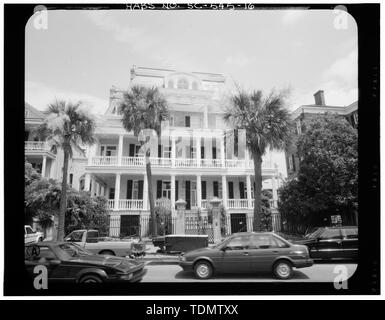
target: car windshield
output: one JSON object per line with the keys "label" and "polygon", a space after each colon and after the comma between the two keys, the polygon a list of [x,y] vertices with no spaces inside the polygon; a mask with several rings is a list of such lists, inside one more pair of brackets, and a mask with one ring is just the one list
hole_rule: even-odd
{"label": "car windshield", "polygon": [[67,256],[69,257],[88,256],[93,254],[86,250],[75,244],[71,243],[66,243],[58,246],[63,251],[64,251]]}

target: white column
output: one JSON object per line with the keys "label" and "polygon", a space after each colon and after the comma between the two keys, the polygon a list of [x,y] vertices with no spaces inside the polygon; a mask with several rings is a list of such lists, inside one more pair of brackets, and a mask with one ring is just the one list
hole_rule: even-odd
{"label": "white column", "polygon": [[148,175],[144,174],[143,179],[144,179],[143,186],[143,209],[146,210],[148,209],[148,185],[147,176]]}
{"label": "white column", "polygon": [[171,209],[172,215],[175,211],[175,206],[176,198],[175,200],[176,190],[175,176],[173,173],[171,176]]}
{"label": "white column", "polygon": [[115,199],[114,197],[115,202],[115,206],[114,207],[116,211],[118,208],[120,196],[120,189],[121,175],[120,173],[116,173],[115,190]]}
{"label": "white column", "polygon": [[224,136],[221,136],[220,141],[221,157],[222,167],[225,167],[225,151],[224,140]]}
{"label": "white column", "polygon": [[88,165],[91,166],[92,164],[92,158],[96,155],[97,145],[96,143],[94,144],[90,146],[89,145],[88,152]]}
{"label": "white column", "polygon": [[118,152],[118,165],[121,165],[122,161],[123,149],[123,135],[119,135]]}
{"label": "white column", "polygon": [[201,175],[197,175],[196,179],[197,195],[197,207],[200,208],[202,207],[202,199],[201,182]]}
{"label": "white column", "polygon": [[208,128],[208,107],[206,106],[204,110],[204,128]]}
{"label": "white column", "polygon": [[227,185],[226,176],[224,175],[222,175],[222,193],[223,205],[226,209],[227,207]]}
{"label": "white column", "polygon": [[176,166],[175,165],[176,151],[176,147],[175,136],[172,135],[171,138],[171,159],[172,167]]}
{"label": "white column", "polygon": [[90,185],[91,177],[90,173],[86,173],[85,176],[84,190],[86,191],[90,191]]}
{"label": "white column", "polygon": [[201,165],[201,137],[199,136],[197,137],[196,138],[196,152],[197,162],[197,166],[200,167]]}
{"label": "white column", "polygon": [[251,179],[250,175],[247,175],[246,178],[247,195],[248,207],[250,210],[252,207],[252,203],[251,186]]}
{"label": "white column", "polygon": [[275,174],[272,178],[272,190],[273,202],[275,208],[277,205],[278,198],[277,187],[276,178]]}
{"label": "white column", "polygon": [[42,167],[42,171],[41,173],[42,177],[45,177],[46,165],[46,156],[43,156]]}

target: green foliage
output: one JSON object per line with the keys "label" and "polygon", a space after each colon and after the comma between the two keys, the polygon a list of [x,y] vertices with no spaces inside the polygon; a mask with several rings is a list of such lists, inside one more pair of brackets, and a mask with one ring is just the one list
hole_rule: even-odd
{"label": "green foliage", "polygon": [[[157,223],[157,228],[158,234],[162,235],[165,234],[171,234],[172,232],[172,218],[171,205],[171,201],[167,198],[161,198],[160,201],[166,205],[155,206],[155,215]],[[151,225],[150,223],[150,227],[151,229]]]}
{"label": "green foliage", "polygon": [[271,198],[272,200],[272,195],[270,191],[268,190],[262,190],[261,195],[261,231],[272,231],[272,221],[270,203]]}
{"label": "green foliage", "polygon": [[41,175],[31,166],[33,165],[26,160],[28,159],[25,159],[25,186],[27,186],[39,179],[40,179]]}
{"label": "green foliage", "polygon": [[[106,233],[108,227],[107,200],[103,197],[91,198],[88,192],[80,192],[73,189],[68,189],[68,199],[67,208],[65,216],[66,222],[66,226],[65,233],[67,234],[73,230],[78,229],[97,229],[102,233]],[[25,187],[25,205],[26,213],[30,218],[35,217],[39,218],[41,227],[46,228],[52,226],[52,216],[59,215],[61,192],[61,184],[54,180],[40,179],[33,182],[29,185]]]}
{"label": "green foliage", "polygon": [[166,100],[164,98],[156,87],[150,88],[142,86],[133,86],[129,91],[125,92],[119,106],[119,111],[123,116],[122,121],[124,128],[128,131],[133,131],[135,136],[138,136],[143,129],[154,129],[158,135],[160,135],[162,122],[169,118],[169,113]]}
{"label": "green foliage", "polygon": [[333,115],[326,115],[305,122],[304,126],[306,130],[298,137],[297,148],[300,159],[300,168],[296,179],[287,182],[280,190],[280,211],[287,221],[314,226],[325,224],[330,215],[337,214],[347,217],[358,207],[358,166],[357,131],[343,118]]}

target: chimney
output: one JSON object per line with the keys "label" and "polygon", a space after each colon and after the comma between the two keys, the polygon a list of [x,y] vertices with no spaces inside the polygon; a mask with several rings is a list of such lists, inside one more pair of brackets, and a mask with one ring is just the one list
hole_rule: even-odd
{"label": "chimney", "polygon": [[314,94],[315,102],[316,105],[325,105],[325,101],[324,92],[323,90],[320,90],[318,91]]}

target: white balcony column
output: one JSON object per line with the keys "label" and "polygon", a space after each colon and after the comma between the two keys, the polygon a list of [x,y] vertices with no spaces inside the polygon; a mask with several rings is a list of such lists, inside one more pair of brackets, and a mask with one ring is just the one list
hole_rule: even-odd
{"label": "white balcony column", "polygon": [[119,206],[120,195],[120,191],[121,175],[120,173],[116,173],[115,189],[115,193],[114,202],[115,202],[114,209],[117,210],[118,210]]}
{"label": "white balcony column", "polygon": [[198,174],[196,177],[196,181],[197,195],[197,207],[200,208],[202,207],[202,200],[201,181],[201,175]]}
{"label": "white balcony column", "polygon": [[175,176],[173,173],[171,176],[171,208],[171,212],[173,216],[174,214],[175,210],[175,206],[176,198],[175,200],[176,190]]}
{"label": "white balcony column", "polygon": [[228,198],[227,191],[227,183],[226,176],[224,175],[222,175],[222,195],[223,205],[226,210],[227,208],[227,202]]}
{"label": "white balcony column", "polygon": [[201,165],[201,138],[202,137],[198,136],[196,138],[196,151],[197,163],[197,167],[200,167]]}
{"label": "white balcony column", "polygon": [[84,190],[86,191],[90,191],[90,187],[91,177],[90,173],[86,173],[85,176]]}
{"label": "white balcony column", "polygon": [[272,188],[273,204],[275,208],[277,205],[278,197],[277,186],[277,182],[275,174],[272,178]]}
{"label": "white balcony column", "polygon": [[171,138],[171,162],[173,168],[175,166],[176,150],[176,145],[175,136],[172,135]]}
{"label": "white balcony column", "polygon": [[249,175],[247,175],[246,178],[247,197],[248,207],[250,209],[252,209],[252,203],[251,186],[251,176]]}
{"label": "white balcony column", "polygon": [[224,136],[221,136],[220,139],[220,145],[221,155],[221,159],[222,167],[225,167],[225,149],[224,140]]}
{"label": "white balcony column", "polygon": [[118,152],[118,165],[120,166],[122,163],[123,147],[123,135],[119,135]]}
{"label": "white balcony column", "polygon": [[148,208],[148,185],[147,176],[148,175],[144,174],[143,179],[143,210],[147,210]]}
{"label": "white balcony column", "polygon": [[88,165],[91,166],[92,164],[92,160],[94,156],[95,158],[97,148],[96,143],[88,147]]}
{"label": "white balcony column", "polygon": [[204,128],[206,128],[207,130],[208,126],[208,107],[206,106],[204,110]]}
{"label": "white balcony column", "polygon": [[46,156],[43,156],[42,164],[42,168],[41,175],[43,177],[45,177],[46,167]]}

